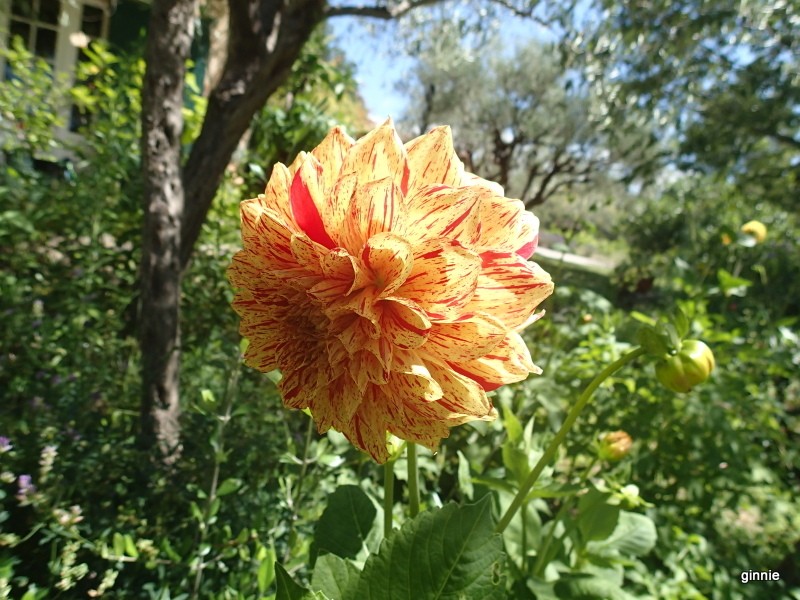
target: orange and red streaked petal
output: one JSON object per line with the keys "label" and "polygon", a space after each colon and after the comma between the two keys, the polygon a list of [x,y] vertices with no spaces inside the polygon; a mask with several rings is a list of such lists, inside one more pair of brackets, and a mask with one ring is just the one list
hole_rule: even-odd
{"label": "orange and red streaked petal", "polygon": [[424,352],[441,360],[458,362],[473,360],[491,352],[506,336],[506,329],[502,322],[488,315],[474,315],[466,319],[450,322],[436,322],[432,324],[427,341],[424,347]]}
{"label": "orange and red streaked petal", "polygon": [[323,433],[331,427],[341,431],[350,426],[351,421],[363,399],[363,394],[355,384],[349,374],[345,373],[331,381],[320,389],[311,401],[309,407],[311,411],[319,432]]}
{"label": "orange and red streaked petal", "polygon": [[404,283],[397,291],[395,295],[413,300],[434,320],[450,320],[458,317],[474,292],[481,269],[481,258],[457,242],[440,238],[421,242],[415,249],[413,269]]}
{"label": "orange and red streaked petal", "polygon": [[339,236],[339,241],[351,254],[356,255],[370,238],[382,232],[393,232],[399,224],[405,220],[405,207],[401,192],[390,178],[385,178],[380,180],[371,181],[363,184],[356,190],[350,202],[347,220]]}
{"label": "orange and red streaked petal", "polygon": [[241,220],[243,244],[244,248],[268,263],[270,268],[287,268],[293,266],[294,260],[291,254],[290,242],[292,233],[283,222],[277,213],[260,205],[258,201],[250,200],[241,203]]}
{"label": "orange and red streaked petal", "polygon": [[442,387],[434,378],[424,361],[412,352],[407,351],[396,352],[397,360],[393,361],[392,371],[388,376],[388,384],[387,393],[391,393],[397,400],[406,403],[430,403],[441,399],[443,395]]}
{"label": "orange and red streaked petal", "polygon": [[442,407],[453,413],[478,418],[485,417],[490,413],[492,406],[482,386],[472,379],[455,372],[444,363],[428,360],[426,364],[431,374],[443,390],[443,397],[436,402]]}
{"label": "orange and red streaked petal", "polygon": [[348,152],[341,167],[341,174],[355,173],[359,186],[371,181],[388,178],[401,188],[407,166],[405,150],[393,125],[391,119],[387,121],[358,140]]}
{"label": "orange and red streaked petal", "polygon": [[413,269],[413,250],[411,244],[402,237],[389,233],[378,233],[369,238],[361,254],[363,264],[369,280],[375,287],[381,296],[389,296],[403,284]]}
{"label": "orange and red streaked petal", "polygon": [[503,385],[524,380],[531,373],[540,374],[541,370],[533,364],[529,351],[521,337],[516,332],[510,332],[503,341],[494,348],[489,354],[470,361],[453,361],[448,363],[452,369],[476,382],[486,391],[491,391]]}
{"label": "orange and red streaked petal", "polygon": [[481,255],[482,267],[471,301],[463,308],[466,313],[490,313],[510,329],[515,328],[529,319],[538,305],[553,292],[553,284],[549,275],[534,263],[528,262],[515,253],[485,252]]}
{"label": "orange and red streaked petal", "polygon": [[405,298],[389,297],[381,301],[381,319],[380,326],[382,334],[391,344],[401,349],[410,349],[417,348],[423,345],[427,339],[431,324],[424,310],[414,302]]}
{"label": "orange and red streaked petal", "polygon": [[520,221],[519,230],[517,240],[517,244],[521,244],[514,251],[523,258],[527,260],[532,256],[538,247],[539,235],[539,220],[531,212],[524,212]]}
{"label": "orange and red streaked petal", "polygon": [[463,174],[463,166],[454,149],[451,131],[448,126],[437,127],[407,143],[406,149],[409,173],[407,191],[408,195],[413,195],[415,191],[432,184],[442,184],[455,187],[460,185]]}
{"label": "orange and red streaked petal", "polygon": [[441,185],[428,185],[407,196],[407,217],[402,229],[404,236],[413,246],[426,239],[442,237],[458,241],[468,247],[472,247],[479,240],[482,227],[481,218],[481,209],[482,199],[490,197],[490,192],[479,188],[464,187],[457,188]]}
{"label": "orange and red streaked petal", "polygon": [[476,250],[480,253],[485,251],[502,252],[514,252],[522,255],[529,252],[524,258],[529,258],[535,248],[535,244],[538,239],[538,219],[531,213],[525,210],[524,204],[518,200],[513,200],[499,196],[489,196],[482,199],[480,212],[482,227],[479,240],[476,244]]}
{"label": "orange and red streaked petal", "polygon": [[264,207],[273,210],[287,225],[292,230],[295,226],[291,211],[289,200],[289,191],[291,183],[291,176],[286,166],[280,163],[274,165],[270,178],[267,183],[264,194],[260,195],[257,199]]}
{"label": "orange and red streaked petal", "polygon": [[331,193],[339,177],[342,165],[347,154],[356,143],[342,128],[337,126],[330,131],[318,146],[310,152],[314,156],[324,168],[322,178],[322,189],[326,197]]}

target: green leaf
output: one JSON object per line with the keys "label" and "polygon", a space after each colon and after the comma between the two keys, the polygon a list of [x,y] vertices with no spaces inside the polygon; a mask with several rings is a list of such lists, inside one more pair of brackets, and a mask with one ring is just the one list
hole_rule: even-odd
{"label": "green leaf", "polygon": [[749,280],[734,276],[725,269],[718,269],[717,274],[719,283],[724,295],[728,297],[733,296],[744,297],[747,292],[746,288],[752,286],[753,282]]}
{"label": "green leaf", "polygon": [[451,503],[438,510],[426,511],[410,521],[382,543],[379,552],[368,557],[357,591],[358,600],[421,600],[445,598],[458,598],[484,600],[505,598],[502,564],[504,560],[501,537],[493,531],[494,524],[491,514],[491,500],[487,494],[479,503],[461,506]]}
{"label": "green leaf", "polygon": [[133,558],[138,558],[139,554],[134,541],[131,535],[127,534],[124,537],[125,553],[129,556]]}
{"label": "green leaf", "polygon": [[666,339],[666,336],[659,332],[653,327],[648,325],[644,325],[637,331],[636,338],[636,342],[646,350],[649,355],[660,358],[666,355],[669,350],[669,345]]}
{"label": "green leaf", "polygon": [[[275,579],[275,572],[274,563],[269,560],[263,560],[259,565],[257,572],[257,583],[259,592],[263,594]],[[270,557],[274,559],[274,555]]]}
{"label": "green leaf", "polygon": [[527,452],[516,446],[512,439],[508,439],[503,443],[502,452],[503,463],[509,475],[513,476],[516,481],[521,484],[526,478],[530,471]]}
{"label": "green leaf", "polygon": [[641,514],[622,511],[616,527],[610,536],[603,540],[591,542],[586,549],[591,553],[603,556],[618,553],[625,556],[643,556],[649,553],[655,546],[657,539],[657,532],[653,521],[648,517]]}
{"label": "green leaf", "polygon": [[473,483],[471,478],[469,461],[459,449],[457,452],[459,461],[458,466],[458,477],[459,489],[464,496],[470,500],[473,498],[474,490]]}
{"label": "green leaf", "polygon": [[313,557],[322,552],[329,552],[343,558],[355,558],[361,550],[375,520],[377,511],[374,505],[365,492],[355,485],[345,485],[337,488],[330,497],[327,505],[316,526],[312,552]]}
{"label": "green leaf", "polygon": [[216,494],[219,497],[227,495],[237,491],[241,487],[242,483],[241,479],[234,478],[230,478],[223,481],[218,488]]}
{"label": "green leaf", "polygon": [[113,533],[113,549],[115,556],[124,556],[125,552],[125,539],[123,535],[117,532]]}
{"label": "green leaf", "polygon": [[555,590],[557,598],[568,598],[572,600],[630,600],[631,596],[623,591],[617,583],[607,579],[603,579],[593,575],[576,573],[566,575],[555,584]]}
{"label": "green leaf", "polygon": [[610,495],[593,489],[581,497],[578,504],[580,515],[578,523],[578,528],[582,536],[584,543],[595,540],[603,540],[609,537],[614,531],[619,520],[620,508],[606,503]]}
{"label": "green leaf", "polygon": [[281,564],[276,561],[274,565],[275,567],[275,574],[277,582],[277,589],[276,600],[309,600],[322,597],[313,594],[307,589],[296,583]]}
{"label": "green leaf", "polygon": [[333,554],[327,554],[317,560],[312,577],[312,589],[320,591],[329,597],[339,600],[354,598],[361,572],[350,562]]}
{"label": "green leaf", "polygon": [[677,333],[680,339],[685,338],[689,331],[690,327],[690,322],[688,318],[681,308],[677,308],[675,314],[673,318],[673,322]]}
{"label": "green leaf", "polygon": [[519,420],[512,411],[510,406],[510,402],[507,401],[502,403],[503,408],[502,415],[504,426],[510,441],[515,444],[522,440],[523,432],[523,428]]}

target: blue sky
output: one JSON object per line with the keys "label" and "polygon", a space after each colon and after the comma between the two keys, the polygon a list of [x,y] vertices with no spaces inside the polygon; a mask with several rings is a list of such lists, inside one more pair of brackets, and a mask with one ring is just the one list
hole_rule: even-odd
{"label": "blue sky", "polygon": [[[397,120],[402,116],[408,101],[396,88],[396,84],[413,68],[414,60],[408,55],[403,43],[396,40],[396,27],[394,23],[361,18],[341,17],[329,20],[329,24],[337,45],[345,54],[348,60],[356,66],[356,79],[372,120],[381,123],[388,115]],[[533,38],[546,39],[551,35],[547,30],[531,21],[506,14],[501,18],[502,38],[509,40],[509,49],[518,42]]]}
{"label": "blue sky", "polygon": [[[356,76],[360,92],[364,99],[371,118],[379,123],[389,115],[398,120],[406,107],[406,100],[395,88],[396,84],[413,65],[413,60],[407,56],[402,48],[392,42],[393,25],[388,23],[377,23],[350,17],[331,19],[330,25],[338,47],[343,50],[348,60],[356,66]],[[367,24],[372,24],[373,30],[368,29]]]}

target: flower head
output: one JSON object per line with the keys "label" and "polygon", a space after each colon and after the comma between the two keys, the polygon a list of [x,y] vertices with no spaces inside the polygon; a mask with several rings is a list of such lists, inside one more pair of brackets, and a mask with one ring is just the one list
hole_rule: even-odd
{"label": "flower head", "polygon": [[380,463],[388,459],[387,433],[434,449],[452,426],[478,419],[492,420],[496,414],[486,392],[538,371],[518,332],[541,315],[535,309],[554,289],[549,275],[528,260],[538,241],[538,220],[517,200],[504,198],[502,187],[466,172],[454,151],[449,127],[437,128],[403,146],[390,120],[356,142],[337,127],[311,153],[301,153],[290,166],[276,165],[263,195],[241,203],[243,250],[236,254],[227,274],[237,291],[232,305],[241,318],[240,333],[250,341],[244,362],[261,371],[281,370],[280,392],[287,408],[309,409],[321,433],[333,427]]}
{"label": "flower head", "polygon": [[32,501],[32,497],[36,492],[36,486],[33,484],[31,475],[23,474],[17,478],[18,490],[16,497],[20,504],[24,506],[30,504]]}
{"label": "flower head", "polygon": [[760,243],[766,240],[767,234],[767,228],[762,222],[755,220],[751,220],[741,226],[740,231],[745,234],[753,237],[756,243]]}

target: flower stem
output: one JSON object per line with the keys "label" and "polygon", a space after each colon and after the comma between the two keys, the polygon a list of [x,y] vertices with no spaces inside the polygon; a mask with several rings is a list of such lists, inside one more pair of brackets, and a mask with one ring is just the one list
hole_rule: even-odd
{"label": "flower stem", "polygon": [[384,465],[384,538],[386,538],[391,534],[393,527],[393,514],[394,492],[394,460],[389,460]]}
{"label": "flower stem", "polygon": [[411,518],[416,517],[419,512],[420,502],[419,497],[418,474],[418,470],[416,448],[416,444],[412,442],[408,442],[407,447],[407,463],[408,475],[409,497],[409,511]]}
{"label": "flower stem", "polygon": [[[556,530],[558,523],[562,521],[572,506],[577,496],[577,492],[575,495],[569,496],[563,501],[559,510],[552,521],[551,526],[546,537],[542,543],[538,552],[533,572],[535,576],[541,576],[543,572],[551,545],[555,538]],[[582,489],[586,483],[597,461],[595,457],[584,471],[578,486]],[[562,538],[566,536],[563,533]]]}
{"label": "flower stem", "polygon": [[580,413],[589,401],[596,390],[605,380],[626,364],[645,354],[644,348],[639,347],[626,354],[600,372],[583,391],[577,402],[573,405],[561,427],[517,493],[514,499],[496,526],[495,531],[500,534],[505,530],[525,500],[544,469],[554,458],[559,447],[565,439]]}

